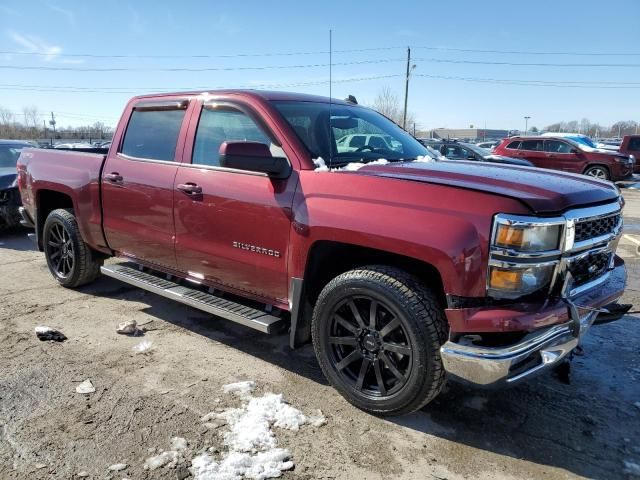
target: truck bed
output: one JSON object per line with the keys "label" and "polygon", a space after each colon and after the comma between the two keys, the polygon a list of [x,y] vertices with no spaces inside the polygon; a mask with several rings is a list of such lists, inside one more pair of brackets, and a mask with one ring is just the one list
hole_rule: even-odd
{"label": "truck bed", "polygon": [[107,247],[102,230],[102,219],[100,203],[100,177],[106,156],[102,154],[50,149],[24,149],[17,162],[18,178],[24,207],[36,224],[36,236],[40,237],[44,220],[49,213],[46,202],[42,202],[39,212],[36,208],[38,197],[45,198],[49,195],[64,196],[68,199],[69,206],[75,210],[79,223],[80,230],[86,242],[96,249],[104,251]]}

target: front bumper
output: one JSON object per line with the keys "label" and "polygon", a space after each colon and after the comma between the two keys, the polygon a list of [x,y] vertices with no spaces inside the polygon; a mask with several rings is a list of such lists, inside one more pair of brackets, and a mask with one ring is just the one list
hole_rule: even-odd
{"label": "front bumper", "polygon": [[[564,322],[531,332],[515,344],[499,347],[491,347],[475,345],[472,340],[465,337],[456,342],[448,341],[441,348],[441,356],[449,378],[478,386],[488,387],[514,384],[555,366],[575,348],[593,323],[598,312],[594,310],[615,301],[622,295],[626,282],[626,270],[623,261],[617,261],[615,266],[610,272],[605,282],[566,301]],[[540,311],[540,315],[545,316],[545,311]]]}

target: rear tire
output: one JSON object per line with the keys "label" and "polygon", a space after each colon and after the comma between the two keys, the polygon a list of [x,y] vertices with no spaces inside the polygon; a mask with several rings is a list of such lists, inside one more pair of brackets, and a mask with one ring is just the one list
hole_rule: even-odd
{"label": "rear tire", "polygon": [[75,288],[93,281],[100,275],[100,267],[104,261],[98,258],[81,237],[76,219],[71,209],[56,209],[49,214],[45,222],[43,230],[43,243],[45,256],[49,270],[59,284],[68,288]]}
{"label": "rear tire", "polygon": [[349,402],[366,411],[382,415],[402,415],[418,410],[435,398],[441,390],[445,380],[445,372],[440,355],[440,347],[446,340],[448,327],[443,310],[434,293],[424,286],[414,277],[399,269],[383,266],[367,266],[341,274],[326,285],[320,294],[313,313],[312,328],[313,345],[320,365],[327,379]]}
{"label": "rear tire", "polygon": [[603,180],[610,180],[611,178],[610,173],[607,167],[599,165],[595,165],[587,168],[584,172],[584,175],[589,176]]}

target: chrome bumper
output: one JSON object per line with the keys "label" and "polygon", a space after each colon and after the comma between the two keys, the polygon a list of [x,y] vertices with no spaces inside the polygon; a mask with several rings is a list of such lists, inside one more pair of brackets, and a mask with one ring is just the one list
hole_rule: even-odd
{"label": "chrome bumper", "polygon": [[576,299],[576,303],[566,299],[569,321],[530,333],[516,344],[503,347],[487,347],[474,345],[471,340],[464,339],[459,342],[447,341],[440,349],[441,357],[449,378],[478,386],[489,387],[514,384],[559,364],[579,343],[581,339],[592,325],[598,313],[597,307],[603,304],[598,299],[598,290],[618,291],[621,296],[626,280],[626,270],[623,264],[618,266],[611,272],[613,278]]}

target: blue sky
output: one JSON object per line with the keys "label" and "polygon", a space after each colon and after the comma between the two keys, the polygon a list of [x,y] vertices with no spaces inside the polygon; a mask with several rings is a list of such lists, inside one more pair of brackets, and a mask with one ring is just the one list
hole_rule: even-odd
{"label": "blue sky", "polygon": [[[494,128],[523,128],[524,114],[533,117],[529,124],[541,127],[556,121],[586,118],[607,125],[619,120],[640,120],[640,5],[638,0],[599,2],[591,0],[538,1],[534,7],[532,2],[459,0],[454,2],[384,1],[351,2],[327,0],[320,2],[284,1],[114,1],[110,2],[2,0],[0,7],[0,52],[0,88],[0,105],[18,113],[25,106],[35,105],[41,113],[54,111],[61,125],[75,125],[100,120],[114,126],[127,99],[134,94],[198,87],[241,87],[295,84],[280,89],[328,95],[328,66],[328,29],[333,29],[335,98],[353,94],[363,103],[370,103],[385,85],[401,96],[404,90],[406,46],[411,46],[416,68],[410,85],[409,107],[423,128],[476,126]],[[587,56],[463,52],[449,49],[636,54]],[[451,61],[565,64],[623,64],[637,67],[576,67],[457,63]],[[596,84],[614,88],[566,88],[571,82],[627,82],[626,89],[610,83]],[[486,79],[546,82],[565,87],[477,81]],[[170,58],[141,58],[83,57],[75,54],[105,55],[174,56]],[[246,68],[242,70],[193,71],[148,71],[174,68]],[[306,55],[215,57],[238,54],[279,54],[307,51]],[[117,71],[50,70],[54,68],[73,69],[124,69]],[[285,67],[295,65],[306,67],[246,70],[257,67]],[[420,75],[473,79],[432,78]]]}

